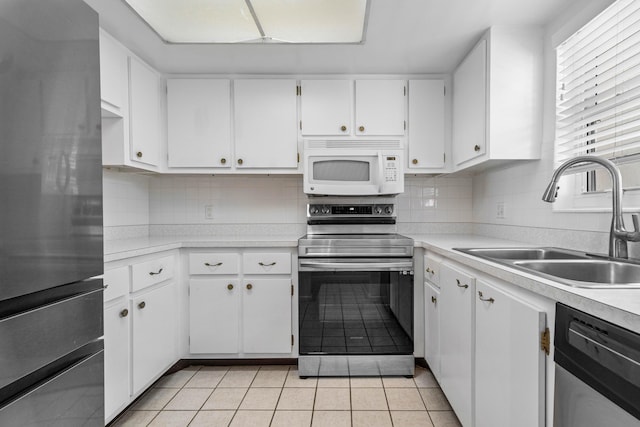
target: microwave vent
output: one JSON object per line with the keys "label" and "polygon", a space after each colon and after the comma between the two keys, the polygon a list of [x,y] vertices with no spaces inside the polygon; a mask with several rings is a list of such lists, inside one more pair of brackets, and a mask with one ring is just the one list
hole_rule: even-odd
{"label": "microwave vent", "polygon": [[401,141],[397,140],[376,141],[374,140],[306,140],[307,148],[316,149],[323,149],[327,148],[334,149],[380,149],[402,149]]}

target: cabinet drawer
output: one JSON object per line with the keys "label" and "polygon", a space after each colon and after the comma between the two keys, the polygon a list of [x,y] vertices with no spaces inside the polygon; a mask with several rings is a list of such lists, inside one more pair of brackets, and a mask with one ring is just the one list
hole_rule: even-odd
{"label": "cabinet drawer", "polygon": [[132,265],[132,282],[131,291],[135,292],[151,285],[165,281],[173,277],[174,263],[174,256],[168,256],[149,261]]}
{"label": "cabinet drawer", "polygon": [[239,270],[239,255],[236,253],[191,253],[189,256],[189,273],[192,275],[201,275],[214,274],[218,275],[229,274],[238,274]]}
{"label": "cabinet drawer", "polygon": [[104,294],[104,301],[106,302],[127,294],[130,288],[129,265],[104,271],[104,283],[105,287]]}
{"label": "cabinet drawer", "polygon": [[279,252],[277,253],[243,253],[243,268],[245,274],[291,274],[291,253],[287,252]]}
{"label": "cabinet drawer", "polygon": [[440,288],[440,267],[442,260],[442,258],[436,255],[431,254],[427,254],[424,258],[424,276],[425,280]]}

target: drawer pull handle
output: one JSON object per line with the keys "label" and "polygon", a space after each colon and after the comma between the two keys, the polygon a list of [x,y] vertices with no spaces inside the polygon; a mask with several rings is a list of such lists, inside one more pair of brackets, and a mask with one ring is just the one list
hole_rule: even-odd
{"label": "drawer pull handle", "polygon": [[228,290],[233,290],[234,287],[233,284],[228,284],[227,287]]}
{"label": "drawer pull handle", "polygon": [[247,284],[246,287],[249,291],[250,290],[252,289],[252,284]]}
{"label": "drawer pull handle", "polygon": [[144,309],[146,306],[146,302],[143,301],[139,303],[138,306],[139,309]]}
{"label": "drawer pull handle", "polygon": [[157,272],[149,272],[149,275],[153,276],[154,275],[158,275],[162,273],[163,269],[164,268],[160,268]]}
{"label": "drawer pull handle", "polygon": [[428,273],[432,273],[432,271],[428,266],[426,269],[427,274]]}
{"label": "drawer pull handle", "polygon": [[467,289],[470,286],[466,284],[461,284],[460,280],[458,279],[456,279],[456,283],[458,287]]}
{"label": "drawer pull handle", "polygon": [[136,153],[136,157],[141,158],[143,157],[143,153],[140,151],[139,151]]}
{"label": "drawer pull handle", "polygon": [[238,159],[237,160],[238,165],[242,165],[243,163],[243,159],[240,158]]}
{"label": "drawer pull handle", "polygon": [[364,126],[359,126],[358,130],[361,132],[364,132],[365,128]]}
{"label": "drawer pull handle", "polygon": [[273,266],[276,265],[276,262],[272,262],[268,264],[262,263],[264,262],[259,262],[259,265],[265,267]]}
{"label": "drawer pull handle", "polygon": [[123,318],[127,317],[129,313],[128,308],[127,310],[126,308],[122,310],[119,314],[121,318]]}
{"label": "drawer pull handle", "polygon": [[493,297],[487,298],[483,297],[483,295],[481,291],[478,291],[479,298],[482,302],[483,301],[491,303],[494,303],[495,301]]}
{"label": "drawer pull handle", "polygon": [[431,299],[432,303],[436,304],[435,303],[437,302],[437,298],[434,296],[432,296]]}
{"label": "drawer pull handle", "polygon": [[413,159],[412,162],[412,164],[416,165],[417,163],[418,165],[418,159]]}
{"label": "drawer pull handle", "polygon": [[213,264],[206,262],[203,264],[208,267],[217,267],[222,265],[224,263],[220,262]]}
{"label": "drawer pull handle", "polygon": [[474,151],[477,152],[479,152],[481,148],[479,145],[475,145],[474,147]]}
{"label": "drawer pull handle", "polygon": [[340,129],[341,131],[345,132],[347,129],[348,128],[344,125],[342,125]]}
{"label": "drawer pull handle", "polygon": [[226,158],[221,158],[220,161],[221,164],[226,164]]}

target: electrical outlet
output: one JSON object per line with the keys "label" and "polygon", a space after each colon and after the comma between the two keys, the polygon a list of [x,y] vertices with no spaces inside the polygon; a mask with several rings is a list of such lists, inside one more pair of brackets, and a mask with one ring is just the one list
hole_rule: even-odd
{"label": "electrical outlet", "polygon": [[505,219],[505,203],[503,202],[498,202],[496,206],[496,218],[499,219]]}
{"label": "electrical outlet", "polygon": [[213,206],[211,205],[205,205],[205,219],[213,219]]}

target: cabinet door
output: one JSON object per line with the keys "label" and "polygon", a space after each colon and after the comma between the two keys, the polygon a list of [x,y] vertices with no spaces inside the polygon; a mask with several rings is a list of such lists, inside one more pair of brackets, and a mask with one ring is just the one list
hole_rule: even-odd
{"label": "cabinet door", "polygon": [[486,40],[482,40],[468,55],[454,72],[453,79],[453,148],[454,162],[458,165],[486,153],[487,99],[487,51]]}
{"label": "cabinet door", "polygon": [[356,135],[378,135],[382,136],[391,135],[404,135],[405,131],[405,80],[357,80],[355,92],[356,128]]}
{"label": "cabinet door", "polygon": [[440,290],[425,282],[425,303],[425,358],[433,374],[437,380],[440,380],[440,314],[439,310]]}
{"label": "cabinet door", "polygon": [[409,80],[409,89],[408,152],[408,169],[425,168],[442,168],[445,164],[445,125],[444,80]]}
{"label": "cabinet door", "polygon": [[189,281],[190,291],[190,306],[189,310],[190,318],[190,353],[239,353],[239,304],[241,292],[236,279],[231,280],[219,279],[194,279]]}
{"label": "cabinet door", "polygon": [[214,79],[167,79],[168,135],[168,167],[231,167],[231,128],[230,81]]}
{"label": "cabinet door", "polygon": [[234,122],[236,167],[240,169],[247,168],[297,168],[297,116],[296,81],[287,79],[278,80],[272,79],[258,79],[254,80],[234,80]]}
{"label": "cabinet door", "polygon": [[490,284],[479,280],[476,285],[476,371],[475,402],[476,426],[526,426],[537,427],[545,425],[545,354],[540,347],[540,334],[544,330],[546,321],[544,311],[520,299],[503,292]]}
{"label": "cabinet door", "polygon": [[123,48],[114,41],[111,37],[101,30],[99,34],[100,52],[100,87],[103,113],[105,109],[110,115],[122,117],[125,113],[125,105],[127,101],[127,58],[126,53]]}
{"label": "cabinet door", "polygon": [[351,134],[352,118],[352,106],[353,82],[349,80],[302,80],[301,85],[301,123],[302,135],[308,136],[331,135],[347,135]]}
{"label": "cabinet door", "polygon": [[243,281],[243,353],[291,353],[292,349],[291,338],[291,279],[256,279]]}
{"label": "cabinet door", "polygon": [[135,58],[129,57],[130,86],[130,134],[131,160],[155,166],[159,165],[160,151],[160,80],[158,75],[144,64]]}
{"label": "cabinet door", "polygon": [[161,374],[176,361],[176,326],[178,322],[178,311],[176,299],[175,284],[171,283],[140,295],[132,300],[132,344],[132,372],[132,394],[136,394],[149,385],[150,382]]}
{"label": "cabinet door", "polygon": [[109,421],[129,403],[130,392],[129,388],[130,382],[130,320],[128,299],[123,297],[104,311],[104,378],[105,408],[105,421]]}
{"label": "cabinet door", "polygon": [[440,345],[441,353],[440,362],[441,380],[440,384],[452,407],[463,425],[468,426],[472,425],[473,415],[473,393],[474,363],[475,279],[468,274],[453,267],[448,264],[443,264],[440,269],[440,326]]}

